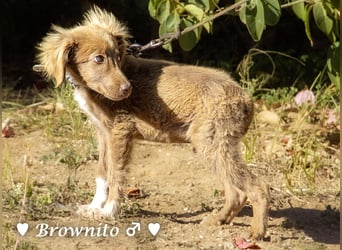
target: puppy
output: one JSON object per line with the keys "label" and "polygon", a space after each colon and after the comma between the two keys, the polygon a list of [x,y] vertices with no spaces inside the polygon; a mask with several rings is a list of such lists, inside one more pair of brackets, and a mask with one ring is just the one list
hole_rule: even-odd
{"label": "puppy", "polygon": [[251,229],[251,238],[260,239],[264,236],[267,225],[269,198],[268,186],[249,171],[239,152],[239,142],[247,131],[253,117],[253,104],[251,99],[229,75],[221,71],[209,68],[178,64],[166,61],[141,59],[126,55],[129,35],[127,28],[111,14],[95,6],[85,14],[83,22],[69,29],[53,26],[51,31],[38,46],[38,61],[47,78],[54,79],[57,87],[67,80],[74,86],[74,98],[96,127],[99,146],[99,160],[96,172],[96,190],[92,203],[79,208],[79,214],[97,218],[116,217],[120,208],[121,189],[123,184],[126,167],[134,137],[142,137],[146,139],[164,142],[188,142],[192,144],[195,151],[203,157],[203,162],[216,172],[223,185],[225,193],[225,204],[219,212],[208,219],[205,223],[214,224],[230,223],[242,208],[248,198],[253,206],[253,219]]}

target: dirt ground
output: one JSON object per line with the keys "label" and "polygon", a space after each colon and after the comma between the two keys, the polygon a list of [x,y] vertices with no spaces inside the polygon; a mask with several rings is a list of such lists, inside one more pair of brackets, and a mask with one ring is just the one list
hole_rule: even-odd
{"label": "dirt ground", "polygon": [[[85,160],[77,169],[72,169],[54,157],[48,157],[62,147],[67,138],[47,138],[43,130],[33,128],[23,131],[18,131],[20,121],[14,121],[15,135],[9,138],[3,138],[2,147],[4,167],[2,241],[3,249],[12,249],[17,242],[20,249],[238,249],[234,244],[234,240],[246,236],[251,222],[252,211],[250,206],[246,206],[230,225],[207,227],[201,226],[201,220],[207,216],[218,211],[223,204],[222,189],[210,167],[203,166],[188,144],[166,144],[152,143],[139,140],[135,141],[125,187],[127,194],[123,204],[119,221],[94,221],[81,218],[74,212],[78,204],[84,204],[91,201],[91,196],[94,191],[94,171],[97,158]],[[289,158],[280,152],[286,151],[285,146],[279,143],[275,150],[271,162],[262,157],[267,149],[268,140],[281,132],[272,125],[266,124],[257,128],[265,145],[256,150],[261,154],[248,162],[251,171],[271,185],[271,199],[269,225],[265,239],[255,244],[262,249],[340,249],[340,197],[339,142],[332,145],[333,151],[324,155],[324,162],[316,173],[313,187],[295,185],[293,190],[288,190],[282,164],[288,164]],[[31,196],[24,212],[20,202],[14,198],[15,188],[22,190],[25,180],[24,156],[25,154],[31,193],[40,197],[45,197],[45,203],[37,198],[35,205]],[[88,235],[72,236],[64,233],[67,227],[93,227],[96,233],[92,236]],[[43,222],[49,226],[49,231],[53,227],[59,227],[51,236],[37,237]],[[154,237],[148,230],[148,223],[160,223],[160,230]],[[24,237],[19,235],[17,228],[18,222],[27,223],[29,227]],[[136,230],[135,235],[128,237],[125,230],[135,225],[131,223],[140,223],[140,231]],[[119,229],[118,234],[108,235],[109,229]],[[292,181],[297,183],[301,180],[297,174]],[[108,227],[107,237],[104,237],[104,227]],[[80,148],[89,142],[79,141]]]}

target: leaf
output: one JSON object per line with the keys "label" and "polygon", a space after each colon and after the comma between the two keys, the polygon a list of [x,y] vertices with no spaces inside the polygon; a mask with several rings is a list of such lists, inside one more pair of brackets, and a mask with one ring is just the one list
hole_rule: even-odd
{"label": "leaf", "polygon": [[204,11],[207,12],[210,10],[214,9],[213,8],[212,6],[213,6],[212,2],[214,1],[211,0],[201,0],[202,3],[204,7]]}
{"label": "leaf", "polygon": [[281,10],[280,5],[278,0],[263,0],[260,2],[262,2],[264,10],[265,17],[265,21],[267,25],[273,26],[277,24],[280,18],[281,12]]}
{"label": "leaf", "polygon": [[313,40],[311,35],[310,26],[310,13],[312,9],[312,5],[308,5],[305,9],[304,22],[305,28],[305,32],[310,42],[310,45],[313,46]]}
{"label": "leaf", "polygon": [[[194,48],[194,47],[197,43],[199,40],[201,32],[201,28],[198,28],[185,34],[179,37],[179,44],[182,49],[186,51],[189,51]],[[185,18],[181,20],[180,24],[180,28],[183,29],[187,27],[191,26],[195,23],[189,18]]]}
{"label": "leaf", "polygon": [[166,19],[169,15],[170,14],[170,10],[171,6],[170,5],[170,1],[168,0],[162,0],[158,5],[156,12],[156,19],[161,23],[166,20]]}
{"label": "leaf", "polygon": [[[305,17],[305,11],[304,2],[299,2],[297,3],[293,5],[292,4],[292,9],[296,16],[303,21],[304,21]],[[295,1],[297,0],[292,0]]]}
{"label": "leaf", "polygon": [[[180,20],[177,10],[174,10],[167,18],[164,22],[163,21],[159,27],[159,37],[161,37],[166,34],[174,32],[179,28]],[[169,51],[170,52],[172,52],[172,47],[171,43],[170,43],[163,45],[163,48]]]}
{"label": "leaf", "polygon": [[254,41],[259,41],[261,38],[265,26],[264,9],[261,0],[251,0],[249,4],[247,4],[245,9],[246,23],[248,30]]}
{"label": "leaf", "polygon": [[340,71],[339,73],[340,65],[340,43],[338,42],[334,42],[330,47],[327,54],[327,64],[328,74],[329,78],[334,85],[339,89],[340,89]]}
{"label": "leaf", "polygon": [[175,11],[173,11],[167,18],[166,20],[162,22],[159,28],[159,36],[165,35],[165,34],[174,32],[178,29],[180,22],[180,18],[177,12]]}
{"label": "leaf", "polygon": [[190,5],[189,4],[197,6],[202,9],[206,8],[205,7],[205,3],[204,5],[203,0],[189,0],[184,2],[186,2],[186,5]]}
{"label": "leaf", "polygon": [[331,33],[333,26],[333,21],[327,14],[327,12],[322,3],[323,2],[316,2],[313,6],[313,14],[315,22],[319,29],[327,35],[328,35]]}
{"label": "leaf", "polygon": [[199,21],[201,21],[202,20],[204,15],[204,11],[200,8],[193,4],[188,4],[184,6],[184,8],[187,12],[193,16]]}
{"label": "leaf", "polygon": [[170,43],[166,43],[168,44],[165,44],[162,46],[163,48],[171,53],[172,53],[172,44]]}
{"label": "leaf", "polygon": [[156,14],[156,1],[158,0],[149,0],[148,7],[149,12],[151,17],[155,18]]}
{"label": "leaf", "polygon": [[340,66],[340,43],[338,42],[334,42],[329,48],[327,55],[327,66],[329,71],[335,73],[339,72]]}
{"label": "leaf", "polygon": [[193,4],[199,7],[206,13],[215,9],[219,1],[220,0],[188,0],[187,3],[189,4]]}
{"label": "leaf", "polygon": [[246,25],[246,7],[247,3],[246,3],[242,5],[239,12],[239,17],[242,23]]}
{"label": "leaf", "polygon": [[126,193],[126,194],[128,197],[129,198],[139,198],[141,195],[141,190],[137,188],[129,188]]}
{"label": "leaf", "polygon": [[164,0],[149,0],[148,7],[149,12],[151,16],[152,17],[157,20],[157,9],[159,4],[163,1],[166,1]]}
{"label": "leaf", "polygon": [[210,0],[210,9],[212,10],[218,7],[218,4],[220,0]]}
{"label": "leaf", "polygon": [[[213,21],[211,21],[204,23],[203,26],[208,33],[211,34],[212,34],[213,30]],[[208,17],[206,16],[206,14],[204,18]]]}
{"label": "leaf", "polygon": [[329,72],[327,73],[329,78],[331,82],[331,83],[335,85],[339,93],[341,85],[340,80],[340,75],[335,75]]}

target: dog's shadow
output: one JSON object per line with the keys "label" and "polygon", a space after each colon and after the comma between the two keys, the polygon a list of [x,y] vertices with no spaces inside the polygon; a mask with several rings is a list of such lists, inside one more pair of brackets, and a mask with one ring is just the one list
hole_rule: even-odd
{"label": "dog's shadow", "polygon": [[322,210],[296,207],[270,211],[270,218],[285,218],[285,219],[280,226],[284,228],[289,230],[294,229],[302,231],[305,235],[311,238],[316,242],[328,244],[340,244],[340,234],[339,230],[340,224],[340,212],[336,209],[334,209],[327,205],[326,210]]}
{"label": "dog's shadow", "polygon": [[[276,227],[281,227],[290,230],[300,230],[307,236],[311,238],[316,242],[327,244],[339,244],[340,242],[339,226],[340,220],[340,214],[337,209],[333,209],[328,205],[325,211],[320,210],[296,207],[270,211],[270,218],[284,218],[285,220],[281,222],[281,225],[270,225],[270,230],[276,230]],[[140,210],[140,215],[152,218],[163,217],[173,222],[181,224],[194,224],[192,225],[200,224],[204,216],[213,212],[214,208],[210,207],[206,207],[196,211],[183,213],[163,213],[144,210]],[[239,214],[238,217],[252,217],[252,208],[245,206]],[[234,223],[241,226],[248,226],[247,224]],[[287,237],[283,237],[284,241]]]}
{"label": "dog's shadow", "polygon": [[199,210],[191,212],[181,213],[167,213],[155,212],[141,209],[140,212],[141,215],[147,217],[153,218],[162,217],[167,219],[167,220],[181,224],[200,224],[203,218],[203,216],[199,216],[205,214],[210,213],[215,209],[213,208],[206,207]]}
{"label": "dog's shadow", "polygon": [[[269,216],[270,220],[275,219],[283,218],[284,220],[279,223],[273,224],[270,221],[269,230],[278,230],[275,228],[281,227],[286,230],[298,230],[303,232],[307,236],[316,242],[327,244],[339,244],[340,242],[339,225],[340,227],[340,212],[336,209],[334,209],[327,205],[326,210],[322,210],[306,208],[295,207],[276,210],[270,210]],[[241,217],[243,216],[252,217],[252,208],[246,206],[241,211],[238,216]],[[301,236],[293,236],[291,238],[295,239]],[[290,238],[283,237],[281,238],[285,240]],[[246,226],[244,224],[240,226]]]}

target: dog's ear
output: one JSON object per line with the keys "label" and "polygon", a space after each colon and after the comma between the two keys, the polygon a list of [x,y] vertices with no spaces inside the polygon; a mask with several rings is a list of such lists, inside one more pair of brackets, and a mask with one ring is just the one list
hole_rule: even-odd
{"label": "dog's ear", "polygon": [[47,78],[55,80],[56,87],[60,86],[64,82],[65,78],[66,64],[68,63],[71,50],[75,45],[75,43],[71,36],[68,34],[68,30],[62,28],[57,26],[52,26],[52,32],[47,34],[47,35],[43,40],[37,47],[38,51],[37,59],[43,69],[44,73]]}
{"label": "dog's ear", "polygon": [[119,49],[119,54],[120,52],[119,58],[120,56],[120,60],[121,62],[126,53],[126,48],[127,50],[128,43],[124,36],[118,35],[119,36],[115,36],[114,38],[117,42]]}

